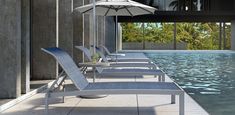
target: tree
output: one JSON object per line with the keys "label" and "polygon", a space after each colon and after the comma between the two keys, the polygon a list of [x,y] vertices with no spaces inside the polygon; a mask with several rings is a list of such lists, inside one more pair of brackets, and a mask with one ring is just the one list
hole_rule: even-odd
{"label": "tree", "polygon": [[[177,23],[177,42],[184,42],[188,44],[187,49],[190,50],[205,50],[203,49],[210,50],[217,50],[219,47],[219,25],[216,23]],[[145,41],[157,43],[172,43],[173,41],[173,31],[174,27],[173,23],[146,23],[145,27],[145,31],[144,35]],[[141,25],[143,23],[122,23],[123,31],[123,42],[142,42],[143,40],[143,31]],[[230,49],[231,31],[231,25],[227,24],[226,27],[226,49]]]}
{"label": "tree", "polygon": [[123,33],[123,42],[141,42],[142,40],[141,35],[142,37],[142,33],[140,28],[140,24],[136,23],[122,23]]}
{"label": "tree", "polygon": [[185,4],[184,6],[185,2],[184,4],[185,0],[175,0],[173,1],[169,4],[169,7],[173,7],[174,10],[185,11]]}

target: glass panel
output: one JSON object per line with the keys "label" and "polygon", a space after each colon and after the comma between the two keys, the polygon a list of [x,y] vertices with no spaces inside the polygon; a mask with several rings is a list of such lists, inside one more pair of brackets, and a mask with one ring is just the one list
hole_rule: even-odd
{"label": "glass panel", "polygon": [[[177,45],[179,44],[186,43],[187,45],[187,50],[219,50],[219,48],[220,38],[219,40],[220,34],[219,23],[177,23]],[[177,49],[180,49],[180,46],[177,46]]]}
{"label": "glass panel", "polygon": [[122,23],[122,34],[123,32],[122,39],[123,42],[122,45],[123,50],[167,50],[173,50],[173,30],[174,26],[173,23]]}
{"label": "glass panel", "polygon": [[141,23],[121,23],[122,29],[122,49],[125,50],[142,50],[143,48],[143,43],[142,45],[143,39],[143,34],[142,27]]}
{"label": "glass panel", "polygon": [[[223,27],[223,23],[220,31],[220,23],[210,22],[212,23],[176,23],[176,49],[179,50],[218,50],[222,49],[226,50],[230,49],[231,45],[230,40],[231,42],[231,23],[226,23],[224,29]],[[123,50],[174,50],[174,23],[122,23],[122,32]],[[221,31],[221,36],[220,34]]]}

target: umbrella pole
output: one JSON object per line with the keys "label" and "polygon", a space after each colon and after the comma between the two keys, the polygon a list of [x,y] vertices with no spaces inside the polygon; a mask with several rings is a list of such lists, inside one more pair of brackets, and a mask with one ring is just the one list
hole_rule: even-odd
{"label": "umbrella pole", "polygon": [[96,7],[95,2],[97,1],[93,0],[93,55],[97,54],[96,53]]}
{"label": "umbrella pole", "polygon": [[117,45],[118,39],[118,31],[117,18],[117,14],[116,17],[116,21],[115,19],[116,23],[115,21],[116,25],[116,37],[115,35],[116,39],[116,52],[117,54],[118,46],[117,48],[118,43]]}
{"label": "umbrella pole", "polygon": [[[117,44],[118,40],[118,19],[116,14],[116,21],[115,19],[116,23],[116,55],[118,52],[117,53],[118,48],[118,42]],[[117,54],[116,56],[116,63],[117,61]]]}

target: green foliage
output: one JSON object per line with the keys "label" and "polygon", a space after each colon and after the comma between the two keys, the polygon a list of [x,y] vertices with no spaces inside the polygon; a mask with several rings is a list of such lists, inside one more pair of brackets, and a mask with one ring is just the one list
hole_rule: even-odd
{"label": "green foliage", "polygon": [[92,63],[94,63],[98,62],[99,58],[100,58],[98,53],[96,53],[92,55]]}
{"label": "green foliage", "polygon": [[142,32],[140,24],[136,23],[128,23],[126,24],[122,24],[123,30],[123,41],[128,42],[141,42],[142,40],[142,36],[143,36],[141,32]]}
{"label": "green foliage", "polygon": [[[187,49],[192,50],[215,50],[219,49],[219,24],[215,23],[177,23],[177,32],[176,41],[179,42],[184,42],[188,44]],[[173,42],[173,38],[174,32],[173,33],[174,28],[174,24],[172,23],[145,23],[144,25],[144,29],[142,23],[122,23],[123,33],[123,42],[141,42],[145,41],[157,43],[168,43]],[[231,29],[231,25],[227,23],[226,28],[226,48],[224,49],[230,49]],[[223,45],[223,40],[222,42],[222,47]]]}

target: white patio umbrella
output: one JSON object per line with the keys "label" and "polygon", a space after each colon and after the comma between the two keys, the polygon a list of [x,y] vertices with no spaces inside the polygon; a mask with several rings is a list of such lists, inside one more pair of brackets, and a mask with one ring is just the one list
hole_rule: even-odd
{"label": "white patio umbrella", "polygon": [[[77,8],[74,10],[77,10],[82,13],[88,14],[95,13],[95,15],[104,16],[116,16],[116,52],[117,50],[117,29],[118,31],[117,24],[117,16],[134,16],[148,14],[154,14],[154,13],[156,9],[152,7],[130,0],[102,0],[100,1],[94,2],[91,4],[85,5]],[[97,28],[94,28],[94,32],[95,30]],[[94,47],[95,47],[95,42],[94,45],[93,43]],[[94,35],[96,35],[95,33]]]}

